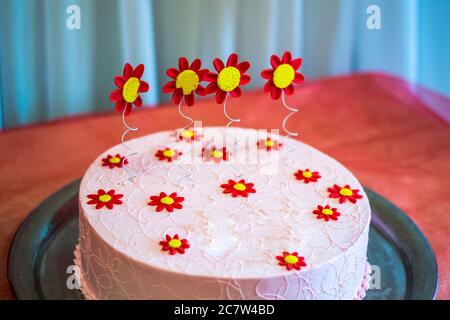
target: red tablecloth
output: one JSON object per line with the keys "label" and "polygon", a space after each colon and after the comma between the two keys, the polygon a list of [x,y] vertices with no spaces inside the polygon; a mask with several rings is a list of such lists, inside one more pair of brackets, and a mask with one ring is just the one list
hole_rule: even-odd
{"label": "red tablecloth", "polygon": [[[450,280],[450,237],[450,127],[429,111],[406,83],[396,78],[379,74],[364,74],[309,82],[296,89],[296,94],[288,98],[289,104],[301,106],[301,112],[290,119],[289,127],[301,133],[299,139],[323,151],[337,159],[352,171],[362,183],[395,203],[415,221],[429,239],[437,257],[439,272],[439,285],[438,298],[449,298]],[[3,132],[0,136],[1,161],[0,174],[0,299],[12,298],[6,275],[7,253],[15,231],[28,213],[46,197],[67,183],[81,177],[88,166],[98,154],[119,142],[122,131],[120,115],[112,114],[75,118]],[[256,128],[279,128],[284,114],[279,102],[272,101],[266,93],[250,92],[237,99],[231,98],[229,102],[230,115],[242,118],[241,126]],[[174,106],[164,106],[159,108],[142,110],[132,113],[127,122],[140,128],[136,136],[162,130],[172,129],[185,124]],[[209,100],[199,103],[185,112],[191,116],[203,121],[203,125],[224,125],[226,120],[219,105]],[[428,96],[433,96],[450,109],[450,101],[427,91]]]}

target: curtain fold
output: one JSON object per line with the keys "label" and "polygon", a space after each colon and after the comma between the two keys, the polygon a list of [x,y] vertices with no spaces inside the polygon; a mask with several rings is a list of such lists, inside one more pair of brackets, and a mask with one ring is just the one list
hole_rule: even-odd
{"label": "curtain fold", "polygon": [[[143,96],[144,104],[151,105],[171,99],[160,92],[167,79],[165,69],[178,64],[178,56],[186,56],[190,60],[200,57],[206,67],[211,68],[214,57],[226,58],[233,50],[253,64],[250,73],[253,79],[249,87],[260,87],[263,83],[259,76],[259,71],[267,67],[270,55],[290,50],[296,55],[305,58],[302,70],[308,79],[360,71],[382,71],[394,74],[437,91],[443,95],[450,96],[450,3],[446,0],[230,0],[35,0],[2,0],[0,4],[0,128],[7,128],[74,114],[107,111],[114,107],[109,101],[109,95],[114,86],[112,78],[121,72],[125,61],[133,64],[144,63],[146,67],[144,77],[150,84],[150,92]],[[368,5],[378,5],[381,11],[381,30],[369,30],[366,25]],[[71,5],[78,5],[81,11],[81,30],[71,30],[66,27],[67,9]]]}

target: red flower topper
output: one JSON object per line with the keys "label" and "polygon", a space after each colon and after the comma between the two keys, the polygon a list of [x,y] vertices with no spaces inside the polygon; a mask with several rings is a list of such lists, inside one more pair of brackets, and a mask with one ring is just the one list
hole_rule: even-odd
{"label": "red flower topper", "polygon": [[341,214],[338,212],[336,208],[332,208],[328,205],[327,205],[324,207],[320,205],[318,205],[316,210],[313,211],[313,213],[317,215],[317,219],[324,219],[325,221],[329,221],[330,219],[336,221]]}
{"label": "red flower topper", "polygon": [[359,189],[351,189],[349,185],[345,185],[344,187],[341,187],[335,184],[333,187],[328,188],[328,192],[330,193],[329,197],[332,198],[339,198],[339,203],[345,203],[347,199],[352,203],[356,203],[357,199],[362,199],[362,195],[359,194]]}
{"label": "red flower topper", "polygon": [[228,93],[234,97],[239,97],[242,93],[240,86],[248,84],[252,78],[245,73],[250,67],[250,63],[246,61],[238,63],[238,56],[236,53],[232,53],[228,58],[225,66],[223,62],[218,58],[214,59],[213,64],[218,74],[210,72],[206,75],[205,80],[211,83],[206,88],[207,94],[215,93],[216,102],[219,104],[223,103]]}
{"label": "red flower topper", "polygon": [[167,193],[161,192],[159,196],[151,196],[150,199],[151,201],[147,204],[150,206],[156,206],[156,212],[160,212],[165,209],[169,212],[173,212],[175,208],[176,209],[182,209],[183,207],[184,206],[180,203],[184,201],[184,197],[179,197],[178,198],[177,193],[174,192],[169,195],[165,194]]}
{"label": "red flower topper", "polygon": [[144,64],[139,64],[135,69],[128,63],[126,63],[123,72],[123,76],[117,76],[113,79],[115,83],[118,88],[111,93],[110,98],[111,102],[116,102],[116,111],[121,112],[125,110],[125,116],[129,115],[132,109],[133,104],[137,107],[141,107],[142,103],[142,100],[139,94],[145,92],[149,91],[149,86],[147,82],[141,80],[144,70]]}
{"label": "red flower topper", "polygon": [[287,270],[291,271],[291,270],[295,269],[296,270],[300,270],[301,268],[306,266],[306,264],[304,261],[304,257],[298,256],[297,252],[290,253],[286,251],[284,251],[282,256],[276,256],[276,258],[279,262],[278,264],[281,266],[285,266]]}
{"label": "red flower topper", "polygon": [[87,202],[87,204],[94,204],[96,205],[95,209],[100,209],[104,207],[105,206],[109,209],[113,209],[114,204],[115,205],[121,205],[123,201],[119,200],[124,196],[121,194],[115,194],[115,190],[109,190],[107,193],[106,191],[102,189],[98,189],[97,194],[91,194],[86,197],[90,199],[92,199]]}
{"label": "red flower topper", "polygon": [[300,67],[302,63],[302,58],[293,59],[292,54],[287,50],[283,55],[281,61],[278,55],[271,55],[270,61],[272,68],[261,71],[261,77],[268,80],[264,87],[264,92],[270,92],[273,100],[279,99],[283,90],[287,95],[291,95],[294,91],[293,83],[299,84],[304,81],[304,76],[297,71]]}
{"label": "red flower topper", "polygon": [[[187,128],[180,131],[181,130],[177,130],[174,132],[174,136],[178,139],[176,140],[179,141],[181,140],[189,143],[192,142],[196,141],[200,141],[203,135],[199,133],[193,128]],[[177,136],[178,134],[178,138]]]}
{"label": "red flower topper", "polygon": [[185,102],[188,106],[192,106],[194,103],[194,93],[202,96],[206,95],[205,88],[199,83],[205,80],[205,76],[209,73],[209,69],[201,69],[201,59],[195,59],[190,66],[186,57],[179,57],[179,69],[173,68],[167,69],[166,74],[173,79],[165,84],[162,90],[165,94],[173,92],[172,98],[173,104],[179,104],[184,96]]}
{"label": "red flower topper", "polygon": [[227,161],[229,157],[229,153],[227,152],[226,147],[218,148],[217,147],[213,146],[209,148],[203,148],[202,151],[202,158],[203,158],[207,161],[212,161],[218,163],[222,161]]}
{"label": "red flower topper", "polygon": [[304,169],[306,170],[299,170],[294,174],[298,181],[299,180],[303,180],[305,184],[308,184],[310,182],[317,182],[321,177],[317,171],[312,172],[308,169]]}
{"label": "red flower topper", "polygon": [[157,150],[156,155],[155,153],[156,158],[157,156],[159,161],[163,161],[167,160],[168,162],[172,162],[172,161],[177,159],[178,157],[182,155],[182,152],[177,151],[176,149],[166,148],[163,150]]}
{"label": "red flower topper", "polygon": [[172,237],[168,235],[165,236],[166,241],[160,241],[159,243],[162,247],[163,252],[164,251],[169,251],[170,256],[171,255],[175,255],[176,253],[183,254],[184,254],[186,249],[190,248],[190,246],[187,239],[180,239],[178,235],[179,234],[176,234]]}
{"label": "red flower topper", "polygon": [[105,166],[110,168],[111,169],[116,168],[114,167],[122,168],[123,166],[128,164],[128,160],[124,157],[120,156],[120,154],[116,154],[115,156],[109,155],[107,155],[107,157],[102,159],[102,166]]}
{"label": "red flower topper", "polygon": [[244,179],[242,179],[238,182],[234,182],[236,181],[230,179],[227,184],[222,184],[220,187],[224,189],[223,192],[225,194],[231,193],[232,197],[242,196],[243,197],[248,197],[249,192],[250,193],[256,193],[256,190],[253,188],[254,184],[252,183],[246,183]]}
{"label": "red flower topper", "polygon": [[270,137],[266,137],[268,138],[260,140],[257,143],[257,147],[260,149],[268,151],[275,150],[279,150],[282,146],[283,145],[276,140],[272,140]]}

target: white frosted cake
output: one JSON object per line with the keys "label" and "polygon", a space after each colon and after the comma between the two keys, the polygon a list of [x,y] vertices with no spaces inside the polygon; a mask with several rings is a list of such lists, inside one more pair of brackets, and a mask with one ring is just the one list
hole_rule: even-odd
{"label": "white frosted cake", "polygon": [[305,144],[292,139],[284,139],[277,134],[247,129],[198,128],[183,130],[179,139],[177,130],[151,134],[126,143],[139,153],[124,160],[127,150],[123,145],[115,146],[98,157],[89,168],[82,179],[79,195],[80,215],[80,236],[74,259],[81,270],[81,289],[86,297],[92,299],[362,299],[367,288],[369,269],[366,256],[370,218],[369,202],[358,180],[336,160]]}

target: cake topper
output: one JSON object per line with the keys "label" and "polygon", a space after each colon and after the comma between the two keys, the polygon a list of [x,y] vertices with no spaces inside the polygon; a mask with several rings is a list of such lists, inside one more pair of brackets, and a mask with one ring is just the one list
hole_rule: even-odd
{"label": "cake topper", "polygon": [[292,95],[294,91],[294,87],[293,84],[301,84],[304,80],[304,76],[297,71],[301,66],[302,62],[301,58],[292,59],[292,55],[289,51],[285,51],[281,59],[278,55],[275,54],[271,56],[270,61],[272,68],[261,71],[261,77],[268,80],[264,86],[264,92],[270,92],[272,99],[277,100],[281,97],[283,107],[290,111],[283,120],[282,125],[283,130],[287,133],[287,137],[294,136],[298,136],[298,133],[292,132],[287,129],[286,124],[289,118],[298,111],[298,109],[288,106],[285,100],[285,95]]}
{"label": "cake topper", "polygon": [[[242,94],[241,85],[246,85],[250,82],[251,78],[246,72],[248,71],[251,65],[248,61],[238,62],[238,55],[235,53],[231,53],[228,58],[225,65],[220,58],[214,59],[213,64],[217,73],[210,72],[206,76],[206,80],[210,82],[206,89],[207,93],[211,94],[215,93],[215,99],[217,104],[223,104],[223,110],[224,114],[229,121],[226,126],[226,130],[235,122],[240,122],[240,118],[231,118],[227,111],[227,103],[229,95],[233,97],[240,97]],[[237,145],[240,140],[230,134],[228,130],[225,133],[235,139],[233,150],[234,154],[236,154]],[[242,173],[236,172],[237,176],[240,177]]]}
{"label": "cake topper", "polygon": [[236,118],[231,118],[228,114],[226,109],[227,105],[228,96],[236,97],[240,97],[242,93],[240,86],[248,84],[252,78],[246,73],[250,67],[250,63],[246,61],[238,63],[238,56],[236,53],[232,53],[228,58],[225,66],[221,59],[217,58],[213,61],[214,68],[216,69],[217,73],[209,72],[206,76],[206,80],[210,82],[206,89],[208,95],[215,93],[215,99],[217,104],[223,104],[224,113],[229,121],[225,128],[227,128],[234,122],[240,122],[240,119]]}
{"label": "cake topper", "polygon": [[[144,64],[139,64],[134,70],[131,64],[126,63],[123,70],[123,76],[117,76],[114,78],[114,82],[118,89],[113,90],[110,96],[110,101],[116,103],[115,111],[122,112],[122,122],[125,128],[125,130],[121,138],[122,145],[130,152],[122,159],[123,163],[127,162],[127,158],[137,154],[137,152],[125,143],[125,138],[129,131],[137,131],[139,128],[130,126],[125,122],[125,117],[131,113],[133,104],[137,107],[142,107],[142,100],[139,94],[149,91],[149,84],[141,79],[144,72]],[[130,175],[129,180],[137,176],[133,171],[124,166],[124,170]]]}
{"label": "cake topper", "polygon": [[202,96],[206,95],[206,90],[200,83],[205,80],[205,76],[209,73],[209,69],[201,69],[201,59],[195,59],[190,65],[186,57],[179,57],[179,69],[171,68],[167,69],[166,74],[172,79],[164,85],[162,91],[166,94],[172,93],[172,102],[178,106],[178,111],[181,116],[189,121],[189,124],[179,130],[177,137],[178,141],[183,139],[181,133],[192,125],[195,121],[190,117],[186,116],[181,110],[183,98],[187,106],[193,106],[195,102],[195,94]]}

